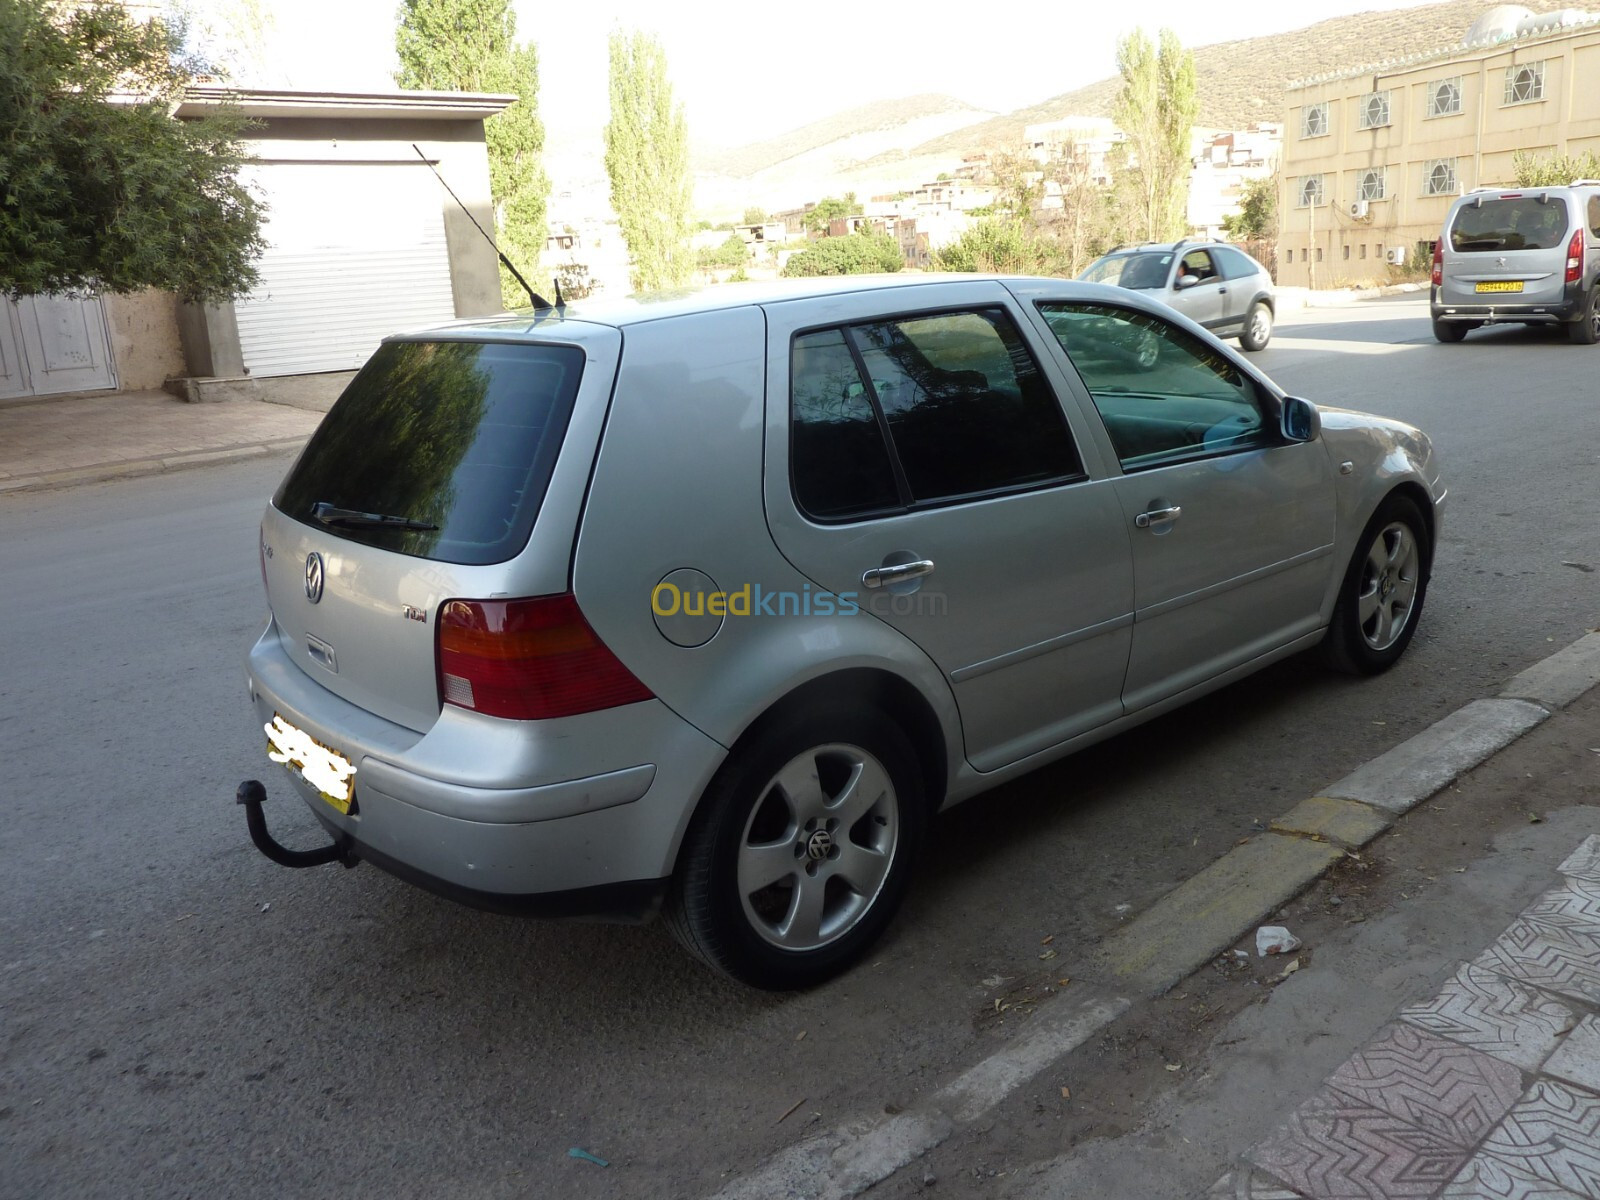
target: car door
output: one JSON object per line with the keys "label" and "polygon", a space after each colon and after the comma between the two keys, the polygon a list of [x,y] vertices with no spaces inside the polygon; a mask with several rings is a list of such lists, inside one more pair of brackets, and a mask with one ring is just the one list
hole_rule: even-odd
{"label": "car door", "polygon": [[[1154,704],[1320,630],[1320,604],[1331,580],[1335,517],[1333,476],[1322,441],[1294,442],[1282,437],[1275,398],[1231,353],[1154,314],[1113,305],[1044,300],[1038,312],[1075,368],[1121,470],[1116,489],[1133,541],[1136,622],[1123,700],[1129,712]],[[1157,338],[1158,353],[1112,353],[1115,346],[1147,343]]]}
{"label": "car door", "polygon": [[1223,247],[1210,250],[1211,258],[1222,273],[1224,288],[1224,322],[1213,331],[1236,331],[1242,326],[1251,304],[1255,297],[1257,269],[1253,261],[1238,251]]}
{"label": "car door", "polygon": [[[1227,319],[1227,285],[1209,251],[1205,249],[1193,249],[1183,255],[1172,281],[1167,301],[1174,309],[1207,328],[1224,324]],[[1180,286],[1181,281],[1187,277],[1197,281],[1187,286]]]}
{"label": "car door", "polygon": [[1098,455],[1080,452],[1089,426],[1075,405],[1069,416],[1040,361],[1011,295],[997,282],[965,282],[882,290],[770,305],[766,500],[772,534],[784,555],[818,586],[861,609],[852,619],[883,620],[917,644],[945,673],[960,712],[967,759],[980,771],[996,770],[1122,715],[1120,693],[1131,642],[1133,588],[1130,541],[1117,492]]}

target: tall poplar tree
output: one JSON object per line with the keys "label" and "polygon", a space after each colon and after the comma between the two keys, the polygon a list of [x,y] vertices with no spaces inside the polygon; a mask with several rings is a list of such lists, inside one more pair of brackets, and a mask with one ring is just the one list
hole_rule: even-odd
{"label": "tall poplar tree", "polygon": [[[538,107],[538,56],[533,44],[516,44],[516,20],[511,0],[403,0],[395,39],[401,67],[395,78],[402,88],[515,94],[519,100],[485,123],[491,186],[500,249],[531,279],[546,241],[546,211],[550,185],[542,164],[545,134]],[[526,303],[526,294],[502,266],[502,293],[509,307]]]}
{"label": "tall poplar tree", "polygon": [[689,169],[687,127],[682,105],[674,100],[664,51],[654,34],[616,32],[610,38],[610,120],[605,130],[605,163],[610,182],[611,199],[632,261],[632,282],[637,291],[676,286],[686,280],[695,263],[689,247],[692,180]]}
{"label": "tall poplar tree", "polygon": [[1134,223],[1148,240],[1166,240],[1183,234],[1190,175],[1190,140],[1198,104],[1194,58],[1170,29],[1162,29],[1156,44],[1139,28],[1118,42],[1117,61],[1123,84],[1113,108],[1113,120],[1125,135],[1133,160],[1127,168],[1134,194]]}

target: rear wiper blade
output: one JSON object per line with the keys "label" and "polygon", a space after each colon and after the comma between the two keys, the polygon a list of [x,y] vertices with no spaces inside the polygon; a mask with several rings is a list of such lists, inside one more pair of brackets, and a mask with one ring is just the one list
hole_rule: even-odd
{"label": "rear wiper blade", "polygon": [[311,514],[318,522],[328,526],[343,525],[390,528],[413,531],[436,531],[439,527],[435,524],[400,516],[365,512],[337,507],[327,502],[317,502],[312,507]]}

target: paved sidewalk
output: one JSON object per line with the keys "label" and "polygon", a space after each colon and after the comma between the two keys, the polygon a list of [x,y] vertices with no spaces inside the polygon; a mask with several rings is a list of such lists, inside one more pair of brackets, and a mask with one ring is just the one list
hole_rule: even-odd
{"label": "paved sidewalk", "polygon": [[0,403],[0,494],[153,473],[297,449],[322,419],[320,413],[250,399],[192,405],[160,391],[137,391]]}
{"label": "paved sidewalk", "polygon": [[1369,1043],[1340,1066],[1272,1135],[1245,1153],[1242,1166],[1218,1182],[1210,1196],[1257,1200],[1429,1197],[1469,1200],[1510,1197],[1550,1200],[1600,1200],[1600,1021],[1588,1011],[1600,1003],[1600,836],[1591,835],[1557,868],[1562,882],[1533,902],[1485,952],[1461,967],[1436,995],[1408,1006]]}

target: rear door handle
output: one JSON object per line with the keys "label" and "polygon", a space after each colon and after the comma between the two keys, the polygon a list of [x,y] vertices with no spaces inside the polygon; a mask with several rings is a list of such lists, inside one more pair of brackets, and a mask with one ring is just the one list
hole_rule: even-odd
{"label": "rear door handle", "polygon": [[1169,523],[1177,520],[1182,514],[1182,507],[1174,505],[1168,507],[1148,510],[1137,515],[1134,521],[1137,528],[1149,528],[1155,525]]}
{"label": "rear door handle", "polygon": [[863,586],[869,589],[877,589],[929,575],[935,570],[935,564],[932,560],[920,559],[909,562],[869,569],[863,572],[861,579]]}

